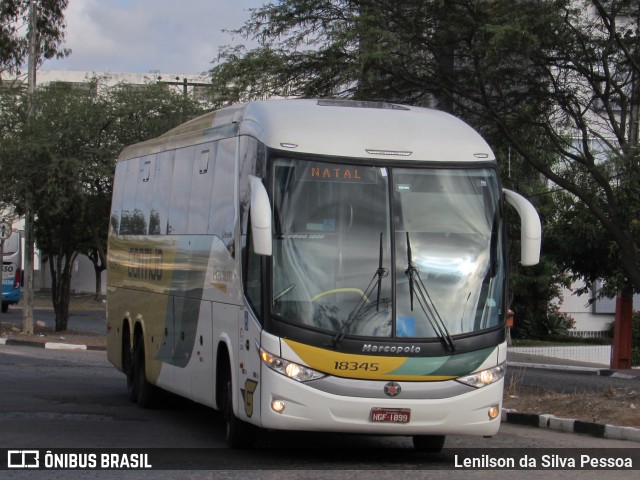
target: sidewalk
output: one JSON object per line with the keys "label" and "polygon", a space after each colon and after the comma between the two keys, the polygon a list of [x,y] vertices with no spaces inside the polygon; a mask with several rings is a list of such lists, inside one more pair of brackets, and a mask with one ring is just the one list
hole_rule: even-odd
{"label": "sidewalk", "polygon": [[[525,413],[504,406],[502,413],[502,422],[556,430],[572,433],[583,434],[603,438],[640,442],[640,428],[625,425],[624,421],[612,425],[607,422],[598,422],[579,420],[580,415],[558,415],[555,407],[549,405],[536,411],[550,413]],[[552,371],[564,371],[564,372],[615,377],[629,381],[629,388],[633,388],[640,379],[640,369],[610,369],[609,365],[572,359],[573,352],[564,350],[565,347],[536,347],[536,354],[530,353],[523,349],[515,348],[509,348],[507,355],[508,366],[530,369],[542,369]],[[620,407],[612,405],[607,407],[608,411]],[[579,409],[578,403],[574,403],[573,409]]]}
{"label": "sidewalk", "polygon": [[54,328],[54,315],[50,293],[44,292],[37,292],[34,296],[34,333],[30,335],[22,333],[22,303],[10,307],[9,312],[3,313],[0,317],[1,330],[0,335],[0,345],[17,345],[70,350],[106,350],[106,326],[105,305],[104,301],[96,301],[93,294],[80,294],[72,295],[70,302],[70,315],[67,330],[56,332]]}

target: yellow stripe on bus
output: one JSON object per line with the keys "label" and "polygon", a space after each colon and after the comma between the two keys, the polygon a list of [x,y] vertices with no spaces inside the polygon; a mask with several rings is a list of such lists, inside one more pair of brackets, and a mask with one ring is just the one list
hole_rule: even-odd
{"label": "yellow stripe on bus", "polygon": [[[343,353],[304,344],[287,339],[282,339],[300,358],[310,368],[335,376],[358,379],[381,380],[428,381],[442,381],[457,378],[450,375],[432,375],[428,373],[437,371],[449,357],[399,357],[352,354]],[[409,368],[402,367],[411,364]],[[419,364],[417,370],[415,364]]]}

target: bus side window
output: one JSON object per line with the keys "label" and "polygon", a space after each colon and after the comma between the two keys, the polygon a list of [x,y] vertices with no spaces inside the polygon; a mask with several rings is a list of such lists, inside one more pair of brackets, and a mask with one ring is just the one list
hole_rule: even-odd
{"label": "bus side window", "polygon": [[262,178],[265,174],[266,152],[264,145],[254,138],[242,135],[239,139],[239,160],[238,171],[240,190],[238,194],[239,204],[235,208],[239,209],[236,213],[239,217],[241,232],[241,239],[243,278],[245,296],[258,318],[262,319],[263,297],[262,266],[263,258],[255,253],[253,249],[250,231],[249,208],[250,200],[249,175],[256,175]]}
{"label": "bus side window", "polygon": [[150,221],[150,211],[153,191],[155,172],[156,155],[150,155],[139,159],[139,173],[136,188],[136,197],[134,215],[134,234],[147,234]]}
{"label": "bus side window", "polygon": [[171,183],[174,163],[175,151],[167,151],[158,154],[156,161],[156,166],[153,197],[150,214],[149,225],[149,235],[160,235],[167,234],[168,217],[171,198]]}
{"label": "bus side window", "polygon": [[136,189],[138,178],[139,157],[125,161],[126,171],[124,181],[123,201],[120,224],[120,235],[127,235],[134,234],[137,229],[136,227],[135,208]]}
{"label": "bus side window", "polygon": [[221,140],[217,143],[215,166],[215,173],[213,177],[213,189],[211,195],[212,206],[209,212],[208,225],[208,233],[217,236],[225,244],[230,256],[235,258],[235,252],[237,207],[235,203],[236,195],[236,160],[235,155],[237,139],[235,137]]}
{"label": "bus side window", "polygon": [[126,162],[118,162],[116,166],[114,178],[113,189],[110,223],[111,234],[117,235],[120,230],[121,216],[123,205],[124,186],[126,175]]}
{"label": "bus side window", "polygon": [[188,214],[187,231],[188,234],[206,234],[208,230],[211,206],[212,204],[212,191],[215,181],[214,176],[216,157],[216,143],[208,143],[196,147],[191,184],[191,195]]}
{"label": "bus side window", "polygon": [[189,202],[194,159],[196,149],[194,146],[177,150],[174,163],[173,178],[171,192],[171,199],[168,222],[167,234],[183,234],[187,233],[187,227]]}
{"label": "bus side window", "polygon": [[250,235],[247,235],[247,241],[249,242],[247,254],[246,271],[244,276],[245,280],[245,288],[246,296],[259,320],[261,317],[263,303],[262,302],[262,266],[262,257],[258,255],[254,252],[251,240]]}

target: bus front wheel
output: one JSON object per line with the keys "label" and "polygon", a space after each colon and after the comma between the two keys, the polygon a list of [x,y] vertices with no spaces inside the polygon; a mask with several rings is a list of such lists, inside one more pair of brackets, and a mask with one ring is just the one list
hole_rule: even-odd
{"label": "bus front wheel", "polygon": [[224,389],[222,396],[223,404],[221,409],[225,420],[226,434],[226,442],[230,448],[239,449],[253,448],[255,433],[251,425],[237,418],[233,411],[233,390],[230,372],[227,372],[227,377],[221,382]]}

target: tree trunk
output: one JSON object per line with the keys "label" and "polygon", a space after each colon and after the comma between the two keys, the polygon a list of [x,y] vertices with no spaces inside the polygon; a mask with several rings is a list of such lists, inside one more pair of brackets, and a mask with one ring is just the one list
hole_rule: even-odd
{"label": "tree trunk", "polygon": [[102,292],[101,283],[101,273],[106,270],[107,264],[106,253],[103,242],[101,239],[97,229],[93,225],[91,229],[95,245],[95,248],[89,257],[94,265],[94,270],[96,277],[96,281],[95,300],[98,301],[101,299],[101,290]]}
{"label": "tree trunk", "polygon": [[104,269],[105,268],[99,268],[98,266],[94,265],[95,279],[95,291],[94,300],[98,302],[101,298],[101,274]]}
{"label": "tree trunk", "polygon": [[94,300],[97,301],[101,300],[102,283],[101,278],[101,273],[106,270],[106,256],[101,252],[97,250],[99,249],[94,249],[91,253],[86,256],[91,260],[93,265],[95,277],[95,291]]}
{"label": "tree trunk", "polygon": [[52,284],[52,299],[55,316],[55,331],[66,331],[68,327],[70,297],[71,291],[71,268],[75,259],[78,254],[71,254],[53,258],[49,260]]}

